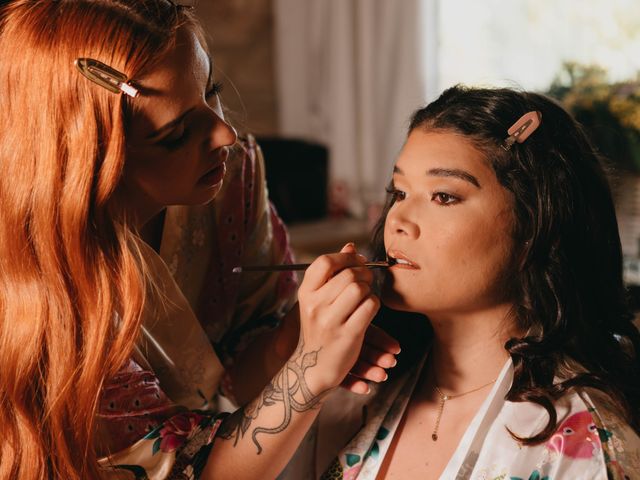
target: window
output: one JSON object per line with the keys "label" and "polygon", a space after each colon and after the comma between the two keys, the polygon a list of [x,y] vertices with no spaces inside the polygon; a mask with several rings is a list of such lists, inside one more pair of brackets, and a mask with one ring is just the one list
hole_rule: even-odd
{"label": "window", "polygon": [[[555,77],[561,72],[563,63],[568,61],[588,65],[597,65],[606,69],[612,82],[635,78],[640,69],[640,2],[636,0],[452,0],[424,0],[425,28],[435,26],[436,47],[427,52],[427,78],[432,80],[428,87],[430,99],[449,86],[458,83],[477,85],[514,86],[530,90],[546,91]],[[437,22],[432,21],[435,14]]]}

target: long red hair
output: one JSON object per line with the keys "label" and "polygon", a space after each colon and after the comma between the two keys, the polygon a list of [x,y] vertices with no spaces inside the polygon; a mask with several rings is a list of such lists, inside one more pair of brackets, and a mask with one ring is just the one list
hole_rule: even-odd
{"label": "long red hair", "polygon": [[178,25],[194,19],[187,13],[162,0],[16,0],[6,9],[0,35],[0,207],[0,404],[0,479],[40,480],[44,478],[84,479],[100,477],[94,445],[96,411],[102,383],[129,358],[138,334],[147,281],[126,212],[118,200],[118,187],[125,160],[126,123],[133,100],[110,92],[81,76],[72,64],[77,57],[96,58],[135,79],[172,47]]}

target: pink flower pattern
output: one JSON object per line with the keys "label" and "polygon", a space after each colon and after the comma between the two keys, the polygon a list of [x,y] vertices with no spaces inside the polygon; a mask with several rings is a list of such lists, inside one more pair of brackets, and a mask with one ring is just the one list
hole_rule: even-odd
{"label": "pink flower pattern", "polygon": [[192,436],[202,420],[203,416],[193,412],[186,412],[172,417],[164,425],[160,430],[160,450],[165,453],[173,452],[183,445]]}

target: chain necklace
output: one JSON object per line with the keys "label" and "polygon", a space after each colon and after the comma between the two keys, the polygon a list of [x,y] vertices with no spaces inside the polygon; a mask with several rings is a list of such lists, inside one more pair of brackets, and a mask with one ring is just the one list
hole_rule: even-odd
{"label": "chain necklace", "polygon": [[438,430],[446,401],[466,395],[480,390],[496,382],[497,379],[482,385],[469,391],[453,395],[446,395],[441,391],[436,382],[434,374],[434,386],[437,393],[439,397],[439,405],[438,412],[435,425],[433,432],[431,436],[434,442],[438,440]]}

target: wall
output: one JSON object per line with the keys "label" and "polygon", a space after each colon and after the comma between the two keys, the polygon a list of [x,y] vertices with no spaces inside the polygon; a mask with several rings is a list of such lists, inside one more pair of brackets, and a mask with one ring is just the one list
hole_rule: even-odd
{"label": "wall", "polygon": [[223,103],[230,110],[229,117],[238,129],[260,135],[276,135],[278,125],[276,109],[274,64],[272,0],[199,0],[196,10],[205,27],[214,59],[216,81],[222,81],[224,85],[222,96]]}

